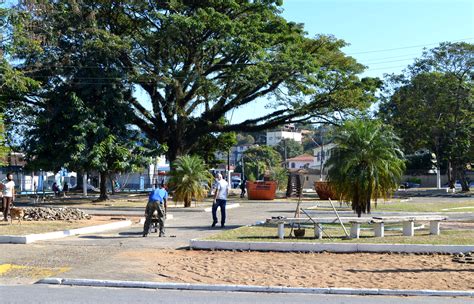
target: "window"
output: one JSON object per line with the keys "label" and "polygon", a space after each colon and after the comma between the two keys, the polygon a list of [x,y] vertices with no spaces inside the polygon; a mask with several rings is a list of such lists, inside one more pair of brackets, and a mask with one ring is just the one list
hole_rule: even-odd
{"label": "window", "polygon": [[291,164],[291,168],[295,168],[295,163],[293,161]]}

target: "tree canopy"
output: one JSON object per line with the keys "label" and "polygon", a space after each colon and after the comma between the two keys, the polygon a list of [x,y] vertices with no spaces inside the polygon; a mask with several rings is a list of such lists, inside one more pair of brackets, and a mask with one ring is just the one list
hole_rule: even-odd
{"label": "tree canopy", "polygon": [[467,185],[464,173],[466,166],[472,159],[474,148],[474,115],[473,83],[474,77],[474,44],[462,43],[442,43],[439,47],[426,51],[416,63],[409,67],[404,75],[392,75],[389,79],[390,90],[381,105],[379,115],[387,122],[393,125],[402,140],[406,153],[412,153],[419,149],[426,148],[435,153],[439,165],[443,162],[447,162],[454,172],[447,170],[452,186],[457,175],[464,181],[464,189]]}
{"label": "tree canopy", "polygon": [[[173,0],[155,2],[141,1],[101,1],[97,0],[77,1],[25,1],[16,8],[17,18],[13,20],[14,42],[10,52],[13,59],[20,63],[15,68],[42,82],[42,88],[34,94],[40,97],[46,91],[53,91],[63,84],[76,85],[101,84],[112,78],[129,85],[129,89],[145,96],[146,103],[130,93],[127,100],[133,122],[150,138],[168,146],[168,157],[173,161],[177,156],[197,150],[201,138],[211,134],[239,131],[259,131],[285,123],[312,119],[328,120],[334,112],[367,108],[373,100],[373,93],[380,83],[374,79],[357,77],[364,67],[340,50],[347,43],[331,36],[319,35],[313,38],[307,37],[302,25],[286,21],[281,15],[281,1],[207,0],[203,1]],[[236,109],[259,101],[266,97],[272,110],[268,114],[262,113],[259,117],[235,123],[223,123],[222,118]],[[99,67],[113,67],[118,74],[75,73],[77,69],[93,71]],[[100,50],[103,55],[100,61],[88,60],[89,49]],[[30,94],[28,101],[35,99]]]}
{"label": "tree canopy", "polygon": [[[276,150],[281,156],[283,160],[287,160],[286,159],[295,157],[300,155],[303,154],[303,145],[300,143],[292,139],[283,139],[274,147]],[[312,150],[311,153],[312,155]]]}
{"label": "tree canopy", "polygon": [[267,146],[256,146],[249,149],[244,152],[242,158],[244,162],[244,173],[248,180],[253,181],[257,179],[262,179],[266,175],[273,177],[278,170],[282,168],[282,159],[280,155],[276,150],[271,147]]}
{"label": "tree canopy", "polygon": [[371,200],[386,196],[392,191],[397,189],[405,167],[402,152],[399,146],[399,140],[390,128],[376,120],[358,120],[348,121],[341,127],[335,130],[334,142],[336,146],[327,162],[328,172],[328,179],[335,189],[338,196],[352,202],[352,208],[360,217],[362,213],[371,213]]}

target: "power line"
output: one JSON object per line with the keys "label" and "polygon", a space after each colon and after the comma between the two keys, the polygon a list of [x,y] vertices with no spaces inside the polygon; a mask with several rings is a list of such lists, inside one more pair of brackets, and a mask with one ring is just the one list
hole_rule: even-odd
{"label": "power line", "polygon": [[412,58],[401,59],[397,60],[385,61],[378,62],[366,63],[364,64],[371,65],[385,64],[388,63],[397,62],[413,60],[416,58],[410,57]]}
{"label": "power line", "polygon": [[392,69],[397,68],[406,67],[406,65],[401,65],[397,66],[385,67],[375,68],[371,68],[369,67],[366,71],[380,70],[387,69]]}
{"label": "power line", "polygon": [[[355,55],[373,53],[382,52],[386,52],[396,50],[406,49],[413,48],[425,47],[426,46],[438,45],[442,42],[444,42],[445,41],[441,41],[441,42],[432,43],[428,44],[416,45],[402,47],[386,49],[375,50],[367,51],[356,52],[347,54],[348,55]],[[474,37],[469,37],[467,38],[459,39],[455,40],[447,41],[446,42],[457,42],[473,40],[474,38]]]}
{"label": "power line", "polygon": [[366,60],[370,60],[368,61],[377,60],[385,60],[389,59],[402,58],[406,57],[409,58],[413,58],[414,56],[418,56],[420,55],[419,51],[418,53],[405,54],[401,55],[385,57],[377,57],[370,59],[363,59]]}

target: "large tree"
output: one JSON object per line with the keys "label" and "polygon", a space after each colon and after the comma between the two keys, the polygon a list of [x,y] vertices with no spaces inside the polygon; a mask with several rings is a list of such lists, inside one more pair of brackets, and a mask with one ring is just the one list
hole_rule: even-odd
{"label": "large tree", "polygon": [[100,194],[99,201],[107,199],[106,182],[119,172],[129,172],[142,167],[147,163],[148,157],[155,155],[160,146],[150,147],[139,131],[134,129],[128,124],[125,115],[127,107],[118,106],[106,110],[108,99],[121,99],[121,92],[112,86],[104,86],[100,91],[98,86],[89,86],[88,89],[64,88],[53,95],[43,98],[42,106],[33,107],[30,111],[32,126],[24,135],[23,149],[26,153],[30,168],[56,171],[63,167],[80,172],[98,172],[100,176]]}
{"label": "large tree", "polygon": [[[21,40],[14,53],[16,59],[22,60],[21,69],[32,71],[45,83],[71,81],[67,76],[70,69],[79,66],[96,67],[102,63],[83,63],[81,51],[90,44],[97,44],[111,51],[105,63],[123,71],[119,78],[132,84],[147,97],[141,100],[134,95],[127,100],[133,111],[133,120],[149,137],[168,145],[168,156],[172,162],[178,155],[192,152],[200,144],[199,139],[211,134],[239,131],[250,132],[270,128],[284,123],[303,121],[311,118],[325,120],[335,111],[368,107],[378,82],[371,79],[360,79],[357,75],[363,71],[363,67],[340,50],[346,43],[331,36],[319,35],[313,38],[307,37],[302,25],[286,21],[281,15],[281,1],[220,0],[114,1],[89,0],[81,1],[60,0],[54,1],[38,1],[18,7],[21,18],[16,27],[19,38],[24,30],[40,35],[39,51],[32,51],[27,45],[30,41]],[[236,109],[261,101],[266,98],[272,110],[257,117],[230,124],[223,123],[221,119]],[[83,83],[104,81],[104,77],[85,75],[76,81]],[[33,23],[41,26],[21,26]]]}
{"label": "large tree", "polygon": [[403,141],[404,148],[407,153],[412,153],[419,149],[427,148],[436,154],[438,166],[443,162],[448,162],[448,176],[452,188],[456,178],[460,178],[464,190],[468,190],[468,185],[465,174],[466,165],[471,162],[474,149],[474,115],[473,83],[474,77],[474,44],[461,43],[442,43],[439,47],[426,51],[421,58],[408,68],[405,75],[392,75],[388,83],[392,86],[380,108],[380,116],[387,122],[393,125]]}
{"label": "large tree", "polygon": [[9,63],[6,56],[6,50],[12,41],[11,19],[12,17],[9,10],[3,7],[0,7],[0,165],[4,165],[7,155],[11,149],[11,145],[7,144],[9,139],[5,131],[11,127],[4,119],[5,114],[8,113],[7,102],[10,98],[20,98],[32,90],[38,87],[38,82],[28,77],[23,73],[13,68]]}

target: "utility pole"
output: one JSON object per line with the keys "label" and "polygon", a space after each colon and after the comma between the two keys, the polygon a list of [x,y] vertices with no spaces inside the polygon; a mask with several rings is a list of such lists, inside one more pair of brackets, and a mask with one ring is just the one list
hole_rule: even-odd
{"label": "utility pole", "polygon": [[320,132],[321,142],[321,147],[320,164],[320,181],[324,180],[323,179],[322,177],[323,175],[323,164],[324,146],[323,130],[322,127]]}
{"label": "utility pole", "polygon": [[228,187],[231,188],[232,188],[231,180],[230,165],[230,148],[227,152],[227,175]]}

